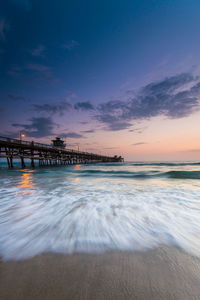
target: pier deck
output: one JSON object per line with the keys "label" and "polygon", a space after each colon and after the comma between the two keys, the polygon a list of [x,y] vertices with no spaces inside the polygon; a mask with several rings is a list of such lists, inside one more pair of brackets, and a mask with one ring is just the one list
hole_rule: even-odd
{"label": "pier deck", "polygon": [[62,148],[40,143],[21,140],[4,137],[0,137],[0,158],[7,158],[8,168],[13,168],[13,163],[14,159],[21,159],[21,167],[24,168],[26,167],[27,159],[29,159],[31,167],[35,167],[35,161],[39,161],[39,166],[50,165],[60,165],[90,163],[113,162],[121,162],[125,160],[120,156],[109,156],[92,153],[79,151],[71,149]]}

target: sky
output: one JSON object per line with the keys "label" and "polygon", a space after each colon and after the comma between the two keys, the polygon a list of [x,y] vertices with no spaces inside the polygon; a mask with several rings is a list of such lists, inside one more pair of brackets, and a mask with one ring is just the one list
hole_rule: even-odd
{"label": "sky", "polygon": [[18,138],[20,132],[24,132],[27,140],[35,140],[39,142],[50,143],[52,138],[59,135],[66,141],[67,147],[81,150],[110,155],[121,155],[127,160],[149,160],[153,161],[164,160],[199,160],[200,154],[200,0],[95,0],[91,1],[51,0],[0,0],[0,136]]}

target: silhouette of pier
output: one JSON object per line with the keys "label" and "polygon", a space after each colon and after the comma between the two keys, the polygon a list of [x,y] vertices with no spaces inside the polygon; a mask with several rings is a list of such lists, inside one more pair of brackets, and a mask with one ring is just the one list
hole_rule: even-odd
{"label": "silhouette of pier", "polygon": [[122,162],[125,160],[120,156],[109,156],[98,154],[80,151],[65,148],[64,142],[60,142],[60,146],[54,146],[58,144],[58,138],[55,140],[53,145],[49,145],[40,143],[27,141],[5,137],[0,137],[0,158],[6,158],[7,160],[8,168],[14,168],[14,159],[20,159],[22,168],[27,167],[28,159],[30,162],[30,166],[34,168],[36,164],[34,162],[38,161],[39,166],[49,166],[78,164],[99,163],[118,162]]}

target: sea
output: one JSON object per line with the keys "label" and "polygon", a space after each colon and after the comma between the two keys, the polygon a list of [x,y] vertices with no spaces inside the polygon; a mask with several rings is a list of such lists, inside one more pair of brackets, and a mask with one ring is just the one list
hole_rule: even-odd
{"label": "sea", "polygon": [[4,161],[0,166],[0,255],[3,260],[22,260],[45,252],[62,253],[101,253],[107,251],[144,251],[162,246],[175,246],[192,255],[200,257],[200,162],[141,162],[107,163],[63,166],[20,169],[20,165],[16,165],[14,169],[8,170]]}

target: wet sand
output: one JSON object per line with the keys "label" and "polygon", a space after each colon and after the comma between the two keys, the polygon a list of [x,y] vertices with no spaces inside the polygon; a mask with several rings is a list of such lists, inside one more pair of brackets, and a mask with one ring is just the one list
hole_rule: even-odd
{"label": "wet sand", "polygon": [[100,299],[160,299],[179,299],[183,300],[200,299],[200,259],[191,256],[175,248],[169,248],[165,247],[145,252],[135,253],[120,252],[100,254],[78,254],[72,255],[50,254],[43,254],[24,261],[16,261],[0,262],[0,300],[6,300],[18,299],[23,300],[41,299],[44,300],[59,299],[89,299],[93,300]]}

